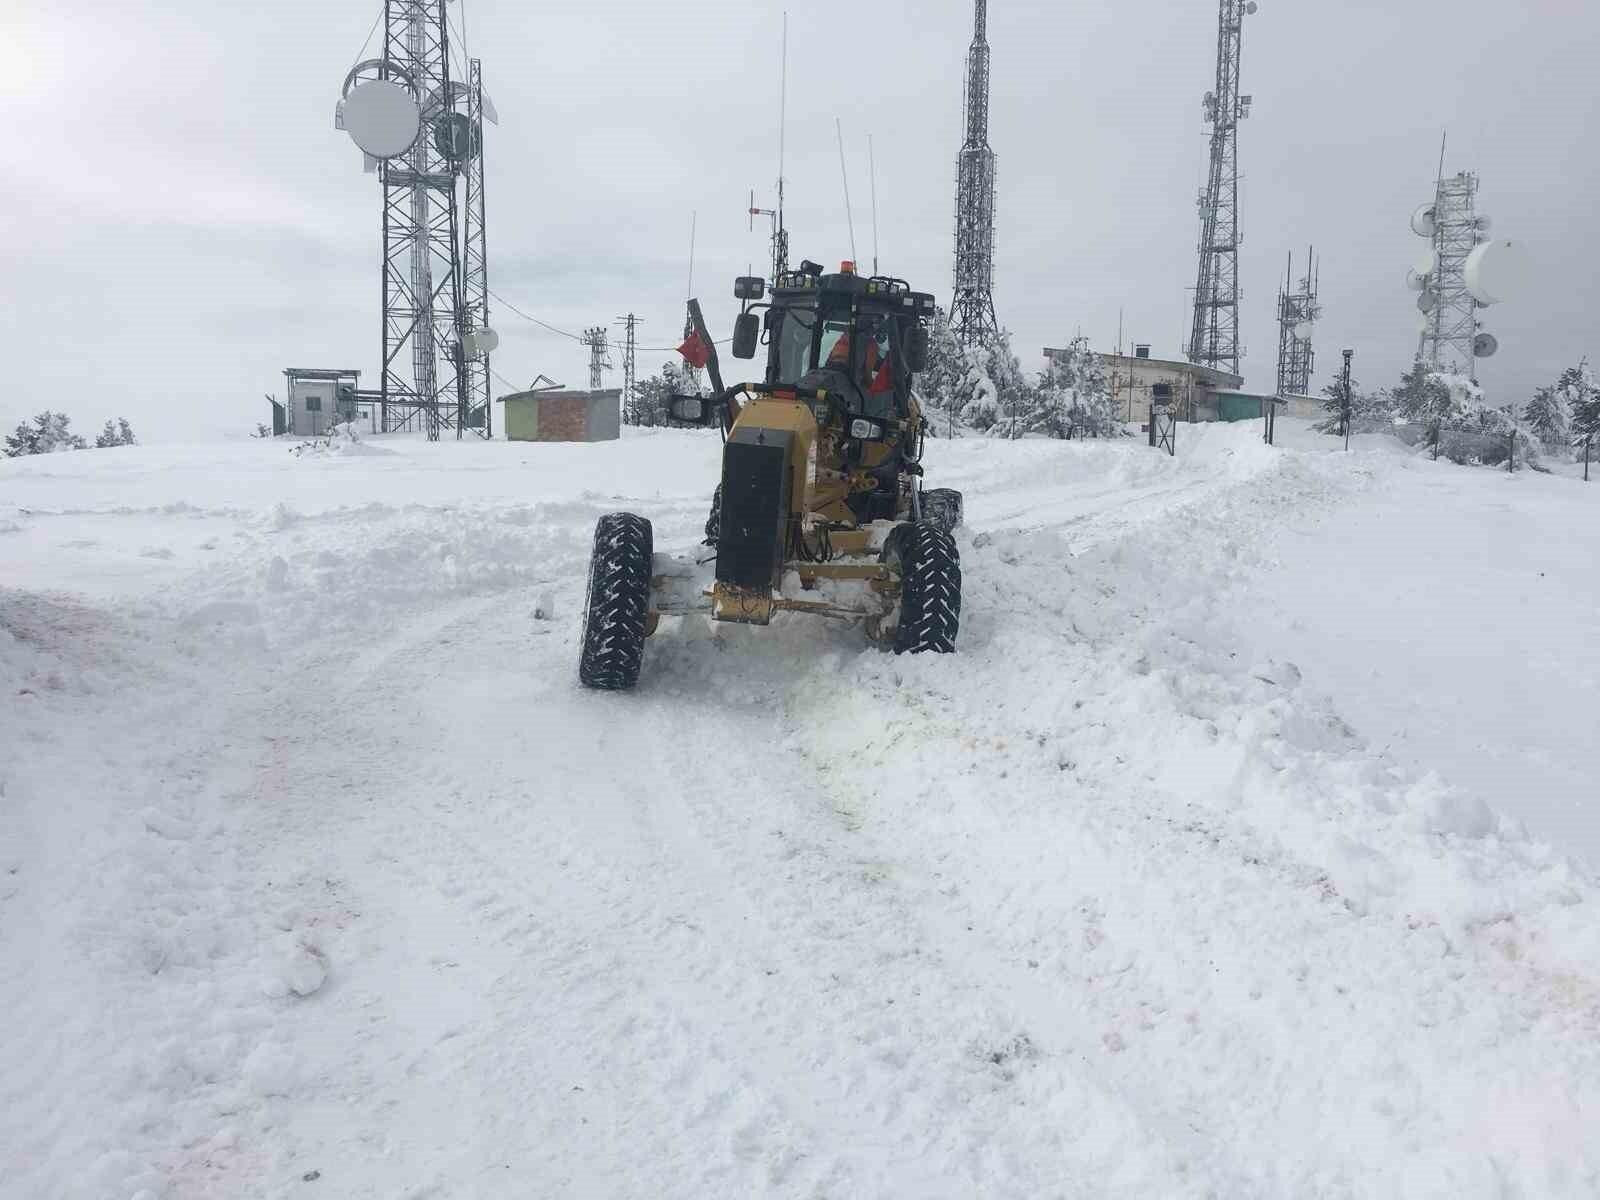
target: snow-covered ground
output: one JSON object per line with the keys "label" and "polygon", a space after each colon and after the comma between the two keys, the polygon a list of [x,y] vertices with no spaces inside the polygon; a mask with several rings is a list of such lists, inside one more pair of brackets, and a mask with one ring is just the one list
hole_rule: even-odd
{"label": "snow-covered ground", "polygon": [[652,517],[662,550],[697,541],[720,449],[714,436],[656,432],[597,447],[379,441],[362,454],[293,457],[275,443],[107,450],[0,463],[0,1197],[481,1197],[1592,1196],[1600,1192],[1600,749],[1600,485],[1437,464],[1367,441],[1347,456],[1303,429],[1268,449],[1252,426],[1180,429],[1176,461],[1136,443],[933,443],[928,476],[968,493],[960,654],[901,659],[866,647],[856,630],[794,619],[765,630],[664,620],[633,695],[585,693],[574,680],[579,611],[593,520],[624,506]]}

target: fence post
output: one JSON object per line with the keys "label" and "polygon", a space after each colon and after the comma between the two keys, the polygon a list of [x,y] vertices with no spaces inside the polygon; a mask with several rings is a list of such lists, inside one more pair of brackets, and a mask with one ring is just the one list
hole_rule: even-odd
{"label": "fence post", "polygon": [[1436,421],[1432,430],[1432,459],[1437,462],[1439,451],[1439,443],[1441,435],[1441,422]]}
{"label": "fence post", "polygon": [[1509,438],[1508,473],[1514,473],[1515,467],[1516,430],[1512,429]]}
{"label": "fence post", "polygon": [[1585,437],[1584,446],[1584,482],[1589,481],[1589,472],[1590,454],[1593,437],[1592,433]]}

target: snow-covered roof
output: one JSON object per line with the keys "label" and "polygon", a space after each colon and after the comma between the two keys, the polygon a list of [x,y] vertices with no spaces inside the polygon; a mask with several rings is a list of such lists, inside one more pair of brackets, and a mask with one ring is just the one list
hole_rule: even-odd
{"label": "snow-covered roof", "polygon": [[[1181,376],[1192,376],[1195,382],[1210,388],[1235,389],[1242,386],[1243,378],[1206,366],[1185,361],[1169,360],[1120,354],[1113,352],[1095,352],[1107,367],[1142,366],[1162,368]],[[1051,359],[1066,353],[1063,349],[1046,347],[1043,351],[1045,357]]]}

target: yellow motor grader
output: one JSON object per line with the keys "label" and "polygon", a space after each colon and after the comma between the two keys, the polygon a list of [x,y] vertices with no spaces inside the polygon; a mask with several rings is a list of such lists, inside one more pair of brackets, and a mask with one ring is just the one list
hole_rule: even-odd
{"label": "yellow motor grader", "polygon": [[731,346],[734,357],[750,360],[764,343],[768,358],[764,380],[724,388],[715,349],[697,302],[689,302],[692,331],[684,352],[705,359],[713,394],[670,397],[669,412],[677,424],[719,425],[724,440],[721,479],[713,495],[705,539],[713,555],[656,555],[651,522],[633,513],[607,513],[597,524],[588,586],[579,673],[583,685],[605,689],[630,689],[638,680],[644,643],[663,615],[704,613],[716,620],[766,625],[781,611],[861,622],[869,637],[902,652],[953,652],[961,602],[961,565],[951,532],[962,520],[962,495],[952,489],[923,490],[921,460],[926,426],[912,383],[925,364],[935,299],[894,277],[861,277],[847,261],[833,274],[808,261],[774,279],[769,298],[765,279],[741,276],[734,288],[741,305]]}

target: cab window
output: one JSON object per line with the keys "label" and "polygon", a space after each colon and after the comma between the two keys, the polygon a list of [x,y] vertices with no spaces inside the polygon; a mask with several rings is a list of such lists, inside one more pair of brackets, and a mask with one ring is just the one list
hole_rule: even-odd
{"label": "cab window", "polygon": [[783,310],[778,333],[778,361],[776,383],[795,384],[810,368],[810,353],[816,318],[815,310],[805,308],[789,308]]}
{"label": "cab window", "polygon": [[818,366],[824,368],[848,371],[850,363],[851,346],[850,341],[850,322],[846,320],[828,320],[824,326],[819,347]]}

